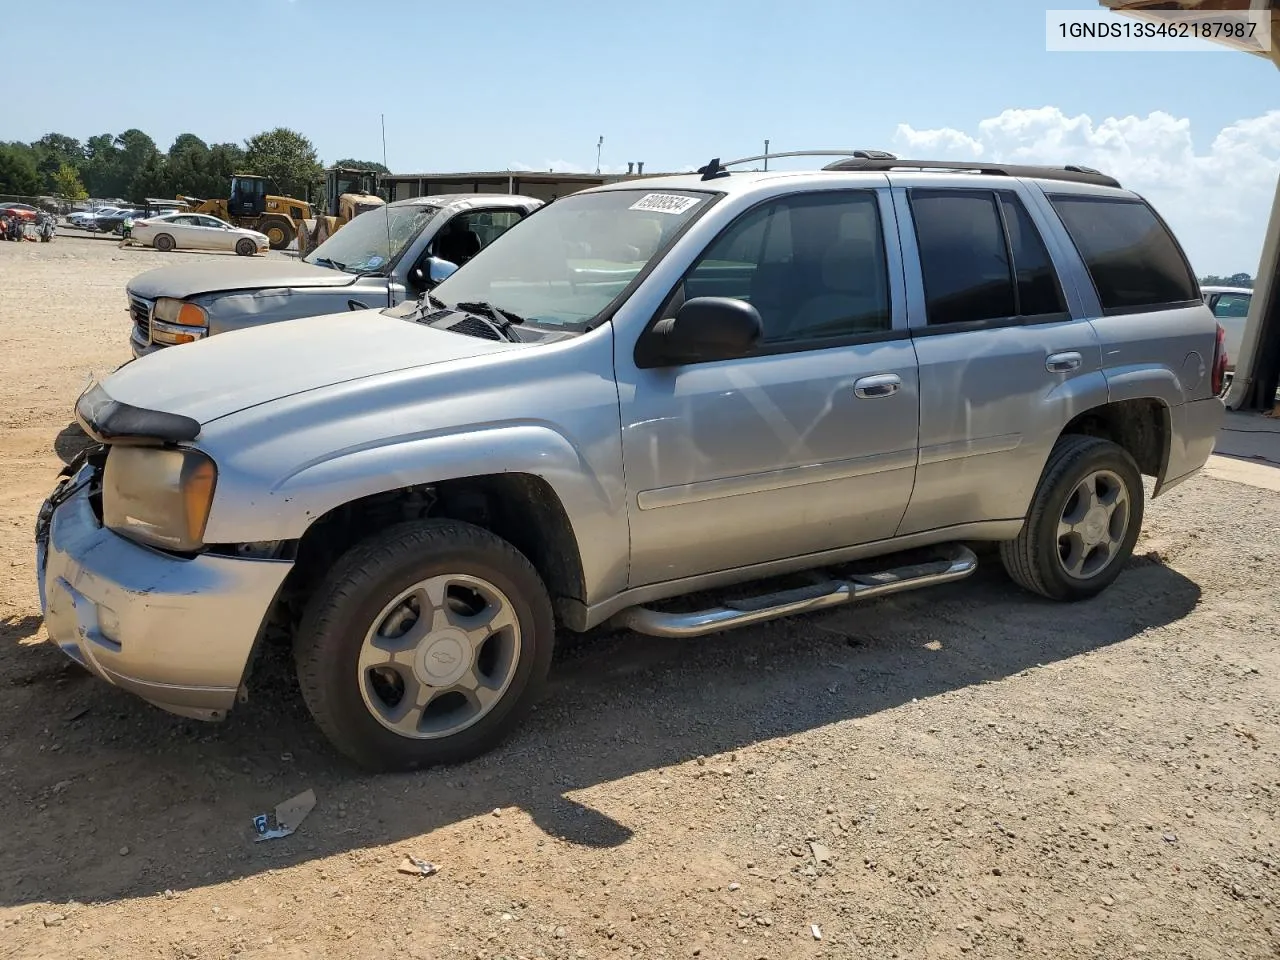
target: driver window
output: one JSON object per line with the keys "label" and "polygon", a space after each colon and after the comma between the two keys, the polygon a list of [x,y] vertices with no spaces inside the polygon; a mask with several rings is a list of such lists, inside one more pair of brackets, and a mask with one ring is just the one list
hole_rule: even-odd
{"label": "driver window", "polygon": [[749,301],[761,314],[764,332],[762,342],[770,344],[798,343],[887,331],[892,325],[885,246],[877,196],[872,190],[809,193],[768,203],[746,213],[714,240],[690,270],[674,298],[673,306],[693,297],[727,297]]}
{"label": "driver window", "polygon": [[473,257],[522,218],[522,210],[475,210],[462,213],[451,219],[432,240],[428,254],[448,261],[460,266]]}

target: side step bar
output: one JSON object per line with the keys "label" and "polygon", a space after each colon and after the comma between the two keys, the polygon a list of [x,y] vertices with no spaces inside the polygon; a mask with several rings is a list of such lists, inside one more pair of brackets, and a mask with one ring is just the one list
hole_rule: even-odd
{"label": "side step bar", "polygon": [[945,548],[946,555],[943,559],[895,568],[872,574],[860,575],[727,603],[723,606],[688,613],[669,613],[638,606],[622,610],[611,619],[612,624],[652,636],[668,638],[690,638],[801,613],[807,613],[862,600],[960,580],[972,574],[978,565],[976,554],[959,544]]}

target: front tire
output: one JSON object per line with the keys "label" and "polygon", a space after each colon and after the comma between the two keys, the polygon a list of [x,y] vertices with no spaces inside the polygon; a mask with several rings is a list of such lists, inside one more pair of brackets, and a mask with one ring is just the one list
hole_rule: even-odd
{"label": "front tire", "polygon": [[364,767],[377,771],[408,770],[471,759],[493,748],[514,730],[538,697],[550,665],[554,640],[554,621],[548,592],[531,563],[509,543],[481,528],[461,522],[441,520],[400,524],[372,537],[345,553],[313,594],[295,636],[294,653],[303,698],[321,730],[340,752]]}
{"label": "front tire", "polygon": [[257,228],[268,237],[270,250],[286,250],[294,238],[294,231],[291,222],[281,217],[275,217],[265,221]]}
{"label": "front tire", "polygon": [[242,238],[236,243],[235,252],[241,256],[254,256],[257,251],[257,245],[250,238]]}
{"label": "front tire", "polygon": [[172,236],[163,233],[158,235],[154,238],[153,245],[156,250],[165,253],[170,252],[175,248],[176,244]]}
{"label": "front tire", "polygon": [[1140,472],[1131,455],[1116,443],[1096,437],[1069,435],[1059,438],[1048,459],[1019,537],[1001,544],[1001,561],[1012,579],[1027,590],[1058,601],[1078,601],[1098,595],[1116,579],[1132,553],[1141,528],[1144,511],[1144,493]]}

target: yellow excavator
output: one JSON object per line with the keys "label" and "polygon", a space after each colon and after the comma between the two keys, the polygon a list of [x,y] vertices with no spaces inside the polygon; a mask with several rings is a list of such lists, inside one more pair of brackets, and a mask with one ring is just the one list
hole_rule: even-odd
{"label": "yellow excavator", "polygon": [[299,232],[299,224],[313,217],[312,205],[305,200],[268,194],[268,178],[250,174],[236,174],[232,177],[229,199],[202,200],[198,198],[178,196],[193,212],[211,215],[237,226],[253,229],[265,234],[269,238],[271,248],[278,250],[287,248]]}
{"label": "yellow excavator", "polygon": [[325,170],[325,199],[320,215],[297,224],[298,249],[299,256],[304,256],[357,215],[382,207],[387,202],[377,194],[377,174],[369,171],[338,167],[332,167]]}

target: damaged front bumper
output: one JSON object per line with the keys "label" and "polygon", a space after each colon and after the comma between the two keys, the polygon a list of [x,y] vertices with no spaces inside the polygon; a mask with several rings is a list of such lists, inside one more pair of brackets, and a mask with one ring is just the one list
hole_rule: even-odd
{"label": "damaged front bumper", "polygon": [[172,713],[204,720],[221,720],[233,706],[259,631],[291,564],[287,562],[241,559],[204,554],[187,560],[141,546],[104,528],[92,502],[100,469],[86,462],[67,477],[41,509],[36,532],[37,572],[42,611],[50,640],[90,672]]}

